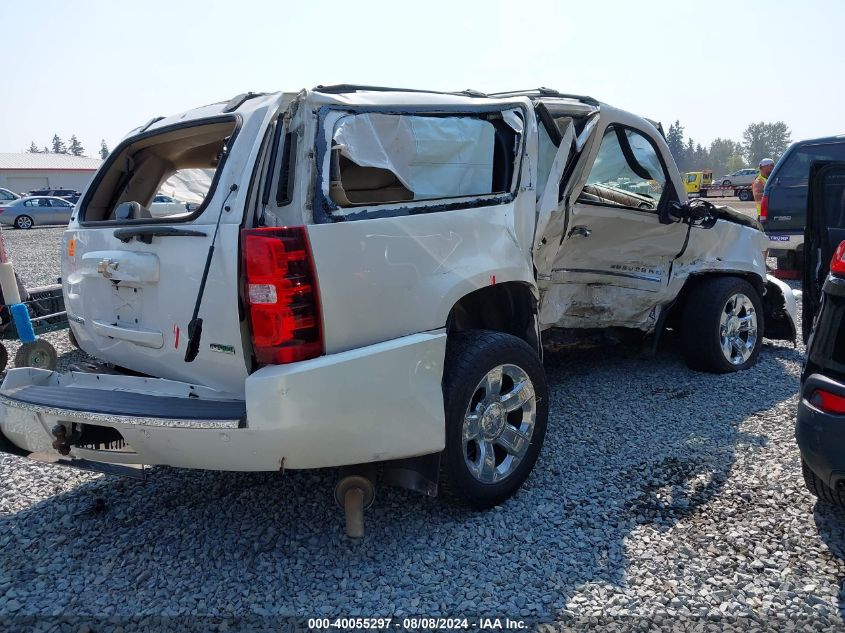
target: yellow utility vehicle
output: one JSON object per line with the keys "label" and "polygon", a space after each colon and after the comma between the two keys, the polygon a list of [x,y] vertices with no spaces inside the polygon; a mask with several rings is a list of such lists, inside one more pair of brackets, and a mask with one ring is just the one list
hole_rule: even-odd
{"label": "yellow utility vehicle", "polygon": [[702,171],[688,172],[684,174],[684,184],[687,194],[699,194],[703,188],[709,188],[712,184],[712,170],[704,170]]}
{"label": "yellow utility vehicle", "polygon": [[723,185],[721,181],[717,181],[714,185],[712,177],[712,170],[701,170],[703,171],[686,172],[683,177],[685,189],[688,196],[709,197],[725,197],[736,196],[742,201],[749,201],[753,199],[753,195],[751,191],[751,185],[735,185],[731,184]]}

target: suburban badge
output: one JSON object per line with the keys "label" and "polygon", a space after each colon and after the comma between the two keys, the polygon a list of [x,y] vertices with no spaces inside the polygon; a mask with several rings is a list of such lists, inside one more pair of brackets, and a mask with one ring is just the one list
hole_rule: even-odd
{"label": "suburban badge", "polygon": [[212,343],[209,346],[210,350],[214,352],[223,353],[234,355],[236,353],[234,346]]}

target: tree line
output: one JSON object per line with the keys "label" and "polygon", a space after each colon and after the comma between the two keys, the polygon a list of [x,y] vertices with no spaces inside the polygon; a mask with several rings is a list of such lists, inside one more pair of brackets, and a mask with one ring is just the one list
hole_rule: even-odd
{"label": "tree line", "polygon": [[[691,138],[685,139],[683,127],[677,119],[669,128],[666,138],[669,149],[680,171],[684,172],[711,169],[715,178],[749,166],[756,167],[762,158],[771,158],[776,161],[791,143],[791,133],[787,125],[781,120],[773,123],[759,122],[750,124],[744,131],[742,143],[730,139],[716,138],[707,148],[696,142]],[[85,150],[74,133],[67,144],[58,134],[54,134],[51,147],[45,146],[40,150],[33,140],[28,151],[32,153],[45,153],[68,154],[76,156],[85,156]],[[98,153],[101,159],[105,159],[110,152],[103,138]]]}
{"label": "tree line", "polygon": [[[74,133],[67,144],[58,134],[54,134],[51,145],[45,145],[41,150],[33,140],[27,152],[30,153],[43,153],[66,154],[76,156],[86,156],[84,148]],[[104,160],[109,154],[109,150],[103,138],[98,153],[100,158]]]}
{"label": "tree line", "polygon": [[761,122],[752,123],[744,129],[742,142],[729,139],[717,138],[707,148],[696,142],[691,138],[685,140],[683,127],[677,119],[669,128],[666,137],[667,143],[680,171],[684,172],[711,169],[715,179],[746,167],[757,167],[762,158],[770,158],[777,161],[791,143],[791,133],[787,125],[781,120],[773,123]]}

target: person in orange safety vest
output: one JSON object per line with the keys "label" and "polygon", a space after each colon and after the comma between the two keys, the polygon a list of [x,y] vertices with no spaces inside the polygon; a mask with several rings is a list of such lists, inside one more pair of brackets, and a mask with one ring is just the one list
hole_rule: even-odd
{"label": "person in orange safety vest", "polygon": [[763,158],[759,164],[759,173],[757,177],[753,182],[752,187],[752,191],[756,205],[757,217],[759,220],[761,213],[761,204],[767,179],[774,167],[774,161],[769,158]]}

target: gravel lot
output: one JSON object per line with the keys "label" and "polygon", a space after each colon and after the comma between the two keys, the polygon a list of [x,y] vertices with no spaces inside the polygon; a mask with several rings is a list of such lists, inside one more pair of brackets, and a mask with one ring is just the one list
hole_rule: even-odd
{"label": "gravel lot", "polygon": [[[396,489],[382,488],[367,518],[367,537],[357,545],[344,538],[342,518],[332,499],[334,471],[244,474],[154,469],[146,483],[43,466],[8,456],[0,457],[0,618],[23,628],[26,615],[108,617],[93,630],[188,625],[189,619],[128,621],[130,615],[209,615],[204,630],[242,616],[269,626],[276,616],[493,616],[626,628],[695,626],[697,630],[764,628],[788,629],[787,622],[801,621],[809,631],[841,627],[845,513],[817,504],[803,486],[793,429],[802,347],[767,343],[755,368],[737,375],[719,376],[689,372],[670,339],[653,360],[623,346],[547,357],[552,403],[546,445],[534,473],[517,497],[495,510],[477,514]],[[50,283],[58,274],[57,256],[62,229],[5,232],[8,248],[27,285]],[[66,362],[75,358],[61,332],[49,336]]]}

